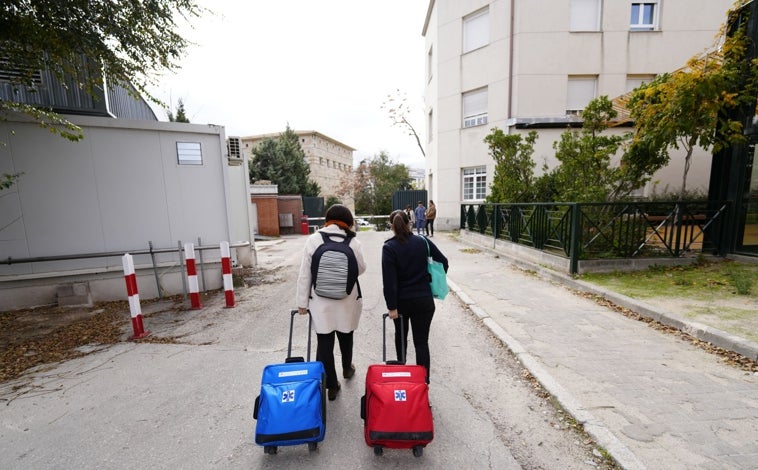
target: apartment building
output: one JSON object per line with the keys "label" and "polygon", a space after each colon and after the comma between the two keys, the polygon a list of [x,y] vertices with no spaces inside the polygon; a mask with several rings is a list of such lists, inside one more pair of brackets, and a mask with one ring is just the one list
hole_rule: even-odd
{"label": "apartment building", "polygon": [[[545,162],[550,167],[556,166],[553,145],[570,124],[581,123],[581,110],[593,98],[605,95],[612,99],[631,90],[661,73],[673,71],[683,66],[690,57],[711,48],[733,0],[648,0],[643,2],[620,0],[430,0],[422,32],[426,46],[426,77],[425,94],[427,141],[426,186],[438,209],[437,227],[452,228],[459,226],[460,203],[484,201],[494,174],[494,163],[483,140],[495,126],[507,133],[525,133],[536,129],[539,134],[534,155],[538,173]],[[670,165],[658,172],[640,195],[677,190],[681,182],[684,161],[673,153]],[[711,160],[710,152],[700,149],[694,157],[688,177],[688,188],[707,190]],[[630,131],[621,127],[610,132]]]}
{"label": "apartment building", "polygon": [[[311,130],[300,131],[294,130],[300,141],[300,145],[306,156],[310,169],[310,176],[321,188],[320,196],[327,198],[337,195],[339,187],[344,177],[349,176],[353,169],[353,153],[355,149],[319,132]],[[278,138],[280,133],[273,133],[240,137],[243,152],[250,158],[256,145],[265,138]],[[354,202],[352,198],[338,197],[343,204],[354,210]]]}

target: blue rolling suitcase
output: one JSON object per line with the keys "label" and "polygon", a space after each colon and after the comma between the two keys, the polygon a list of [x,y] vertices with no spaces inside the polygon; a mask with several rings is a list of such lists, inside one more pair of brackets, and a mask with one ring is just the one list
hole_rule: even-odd
{"label": "blue rolling suitcase", "polygon": [[307,359],[291,356],[294,319],[298,310],[292,310],[290,324],[288,354],[285,363],[268,365],[263,369],[260,395],[255,399],[254,417],[257,421],[255,432],[255,443],[264,447],[265,454],[276,454],[279,446],[307,444],[310,451],[314,451],[325,436],[326,404],[325,371],[322,362],[310,361],[311,337],[311,320],[309,312],[308,331]]}

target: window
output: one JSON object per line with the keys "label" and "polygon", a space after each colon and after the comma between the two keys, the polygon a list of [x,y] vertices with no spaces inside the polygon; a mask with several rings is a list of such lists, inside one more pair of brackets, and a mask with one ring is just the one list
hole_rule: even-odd
{"label": "window", "polygon": [[183,165],[203,165],[201,144],[198,142],[177,142],[176,144],[177,148],[178,164]]}
{"label": "window", "polygon": [[568,78],[566,115],[580,115],[585,106],[593,99],[595,98],[597,77],[593,76],[572,76]]}
{"label": "window", "polygon": [[489,42],[489,19],[488,10],[486,8],[463,18],[463,53],[469,52],[487,45]]}
{"label": "window", "polygon": [[649,83],[655,79],[655,75],[628,75],[626,82],[626,92],[630,92],[637,88],[645,83]]}
{"label": "window", "polygon": [[633,2],[631,6],[631,10],[630,29],[634,31],[646,31],[658,29],[659,0],[653,0],[646,2]]}
{"label": "window", "polygon": [[433,71],[433,48],[430,47],[430,48],[427,55],[426,68],[426,72],[427,82],[428,82],[432,79]]}
{"label": "window", "polygon": [[463,198],[464,201],[479,200],[484,200],[486,196],[486,169],[485,165],[480,167],[464,168],[462,177]]}
{"label": "window", "polygon": [[487,88],[483,88],[476,90],[467,92],[462,95],[463,119],[463,127],[465,128],[488,124],[488,92]]}
{"label": "window", "polygon": [[570,7],[570,31],[600,31],[600,9],[600,0],[571,0]]}
{"label": "window", "polygon": [[427,123],[427,140],[428,142],[432,142],[433,138],[433,129],[434,131],[433,122],[433,110],[430,110],[428,114]]}

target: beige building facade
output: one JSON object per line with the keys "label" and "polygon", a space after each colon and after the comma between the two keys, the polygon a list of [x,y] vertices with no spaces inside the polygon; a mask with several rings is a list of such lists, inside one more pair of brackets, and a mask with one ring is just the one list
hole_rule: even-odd
{"label": "beige building facade", "polygon": [[[581,121],[581,111],[590,100],[599,96],[618,97],[660,74],[678,69],[691,57],[711,48],[734,0],[650,0],[642,2],[618,0],[430,0],[422,32],[426,49],[426,72],[425,95],[427,142],[426,186],[438,209],[437,225],[441,228],[459,227],[460,203],[484,201],[494,174],[494,160],[489,155],[484,139],[495,126],[507,133],[526,133],[536,129],[539,134],[534,153],[537,173],[545,163],[551,168],[557,164],[553,147],[569,124]],[[671,163],[656,174],[651,182],[638,193],[642,196],[676,190],[681,184],[684,161],[673,153]],[[688,177],[688,188],[707,190],[711,159],[710,151],[696,150]],[[627,127],[612,130],[619,133],[631,130]]]}
{"label": "beige building facade", "polygon": [[[354,211],[354,199],[337,196],[341,184],[345,178],[350,176],[353,170],[353,156],[354,148],[316,131],[308,130],[303,131],[293,130],[300,140],[300,145],[306,156],[310,169],[310,178],[320,186],[322,192],[318,195],[327,199],[331,196],[337,197],[342,203]],[[240,137],[242,151],[248,159],[252,159],[252,152],[259,142],[266,138],[278,138],[280,133],[273,133]]]}

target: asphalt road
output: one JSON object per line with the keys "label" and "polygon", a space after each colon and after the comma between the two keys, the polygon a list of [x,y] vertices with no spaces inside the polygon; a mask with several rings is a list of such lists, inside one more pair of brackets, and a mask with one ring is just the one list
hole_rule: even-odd
{"label": "asphalt road", "polygon": [[[591,441],[571,427],[571,421],[555,408],[503,345],[453,294],[438,303],[431,334],[432,374],[430,394],[435,420],[435,438],[420,458],[414,458],[410,451],[388,450],[378,458],[364,442],[359,408],[367,365],[381,361],[381,316],[386,310],[381,295],[380,246],[387,233],[360,232],[370,269],[361,279],[365,310],[355,337],[356,377],[345,383],[337,400],[328,404],[327,433],[317,452],[309,452],[306,446],[282,447],[277,455],[266,455],[254,442],[253,403],[260,387],[261,371],[266,364],[284,361],[286,352],[289,311],[293,307],[296,275],[305,236],[293,236],[260,245],[255,286],[236,290],[237,307],[225,309],[223,295],[213,299],[199,311],[146,314],[145,323],[155,336],[176,336],[176,341],[164,344],[127,342],[105,347],[94,345],[88,356],[44,368],[0,388],[0,469],[189,469],[412,468],[583,469],[604,467]],[[296,331],[295,354],[305,354],[305,318]],[[409,361],[414,359],[410,342]]]}

